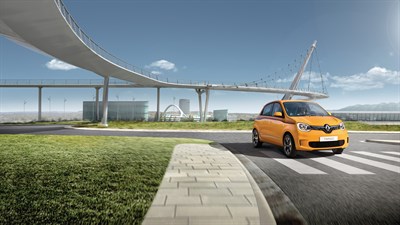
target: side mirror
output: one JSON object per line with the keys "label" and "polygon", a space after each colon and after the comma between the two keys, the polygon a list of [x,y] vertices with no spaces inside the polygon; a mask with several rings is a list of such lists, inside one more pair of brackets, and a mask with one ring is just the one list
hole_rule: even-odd
{"label": "side mirror", "polygon": [[282,112],[276,112],[272,115],[275,117],[282,117],[282,115],[283,117]]}
{"label": "side mirror", "polygon": [[332,113],[330,112],[328,112],[328,115],[332,116]]}

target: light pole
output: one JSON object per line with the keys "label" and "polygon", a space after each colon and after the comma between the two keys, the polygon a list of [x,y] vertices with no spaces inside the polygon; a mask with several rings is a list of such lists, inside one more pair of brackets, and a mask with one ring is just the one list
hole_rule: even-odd
{"label": "light pole", "polygon": [[25,101],[24,99],[23,108],[24,114],[25,112],[25,107],[27,103],[26,99]]}
{"label": "light pole", "polygon": [[48,97],[49,105],[49,114],[51,111],[51,96]]}
{"label": "light pole", "polygon": [[132,108],[132,120],[133,122],[135,117],[134,116],[134,109],[135,99],[133,96],[132,99],[133,103]]}
{"label": "light pole", "polygon": [[116,97],[117,99],[117,122],[119,119],[119,96],[117,93]]}
{"label": "light pole", "polygon": [[64,98],[64,120],[65,118],[65,108],[67,100],[68,99]]}

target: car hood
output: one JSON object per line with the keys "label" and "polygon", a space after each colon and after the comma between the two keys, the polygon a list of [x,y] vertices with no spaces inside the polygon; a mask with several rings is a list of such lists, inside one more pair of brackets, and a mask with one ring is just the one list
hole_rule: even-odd
{"label": "car hood", "polygon": [[341,122],[342,122],[341,120],[336,118],[332,116],[302,116],[300,117],[291,117],[295,122],[299,122],[306,123],[313,126],[322,126],[326,124],[333,125],[337,125]]}

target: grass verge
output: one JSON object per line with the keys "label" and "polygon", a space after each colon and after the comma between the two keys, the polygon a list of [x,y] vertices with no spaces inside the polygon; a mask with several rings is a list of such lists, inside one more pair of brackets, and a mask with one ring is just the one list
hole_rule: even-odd
{"label": "grass verge", "polygon": [[9,135],[0,135],[0,224],[140,224],[152,202],[167,166],[174,146],[181,143],[209,143],[208,141],[188,139],[175,139],[123,137],[57,136]]}

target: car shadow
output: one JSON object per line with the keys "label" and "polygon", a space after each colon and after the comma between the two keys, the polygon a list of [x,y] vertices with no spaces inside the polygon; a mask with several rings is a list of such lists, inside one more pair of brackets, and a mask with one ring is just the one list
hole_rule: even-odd
{"label": "car shadow", "polygon": [[[219,143],[222,145],[233,153],[236,154],[242,154],[246,156],[258,157],[269,158],[271,158],[261,152],[266,151],[270,151],[276,153],[274,157],[273,158],[285,159],[287,158],[283,152],[280,147],[273,145],[265,143],[259,148],[254,148],[252,143]],[[330,157],[335,155],[332,151],[328,150],[326,151],[297,151],[297,156],[293,159],[304,159],[313,158]]]}

